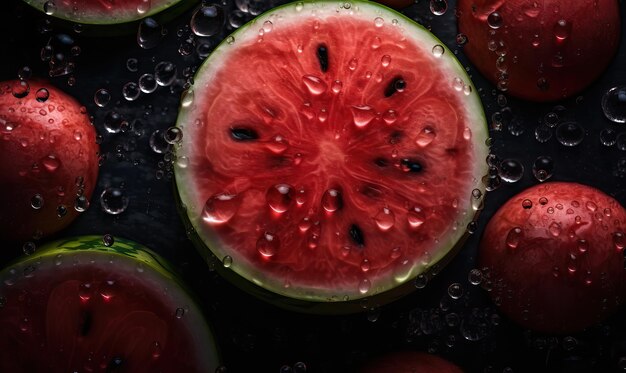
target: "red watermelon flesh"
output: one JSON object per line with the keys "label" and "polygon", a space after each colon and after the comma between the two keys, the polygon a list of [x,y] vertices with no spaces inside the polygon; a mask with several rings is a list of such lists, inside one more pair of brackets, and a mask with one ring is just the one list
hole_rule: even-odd
{"label": "red watermelon flesh", "polygon": [[167,271],[155,260],[156,256],[130,241],[118,240],[112,248],[87,248],[102,239],[98,237],[83,238],[55,243],[42,248],[43,254],[12,266],[0,273],[0,372],[24,372],[205,372],[214,370],[217,362],[213,343],[200,310]]}
{"label": "red watermelon flesh", "polygon": [[178,123],[184,134],[178,153],[177,186],[188,217],[204,244],[220,258],[232,259],[231,269],[258,285],[288,297],[315,301],[355,299],[383,292],[412,279],[445,256],[465,232],[467,224],[472,221],[484,187],[478,182],[485,173],[486,130],[482,108],[467,76],[450,51],[426,30],[399,14],[372,3],[328,2],[290,4],[267,13],[236,33],[219,46],[197,74],[192,92],[184,99]]}

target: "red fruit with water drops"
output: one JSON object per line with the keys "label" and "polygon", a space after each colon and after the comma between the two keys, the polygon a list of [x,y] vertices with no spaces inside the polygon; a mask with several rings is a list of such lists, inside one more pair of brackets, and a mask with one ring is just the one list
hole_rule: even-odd
{"label": "red fruit with water drops", "polygon": [[480,244],[479,265],[485,269],[489,280],[486,285],[494,301],[507,316],[524,327],[542,332],[565,333],[580,331],[604,319],[621,305],[626,297],[626,271],[624,267],[624,247],[626,243],[626,211],[615,199],[594,188],[576,183],[554,182],[534,186],[513,197],[503,205],[489,221]]}
{"label": "red fruit with water drops", "polygon": [[479,71],[500,88],[514,96],[533,101],[552,101],[577,94],[591,84],[610,63],[618,47],[620,35],[620,12],[617,0],[575,1],[551,0],[540,1],[530,0],[459,0],[457,10],[459,31],[469,37],[464,51]]}
{"label": "red fruit with water drops", "polygon": [[84,108],[73,98],[46,82],[32,80],[27,83],[23,81],[12,81],[0,83],[0,176],[0,238],[11,240],[28,240],[48,235],[58,231],[65,227],[87,208],[97,179],[99,147],[96,143],[96,133]]}
{"label": "red fruit with water drops", "polygon": [[393,353],[376,358],[366,364],[359,372],[362,373],[427,373],[462,373],[462,370],[457,366],[437,356],[420,352],[399,352]]}

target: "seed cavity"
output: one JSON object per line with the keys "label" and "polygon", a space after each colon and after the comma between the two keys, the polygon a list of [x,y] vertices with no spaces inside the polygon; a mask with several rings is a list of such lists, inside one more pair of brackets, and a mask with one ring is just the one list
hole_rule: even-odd
{"label": "seed cavity", "polygon": [[388,98],[395,94],[397,92],[403,92],[406,87],[406,83],[402,77],[400,76],[399,76],[392,79],[389,84],[386,88],[384,92],[384,96]]}
{"label": "seed cavity", "polygon": [[364,184],[360,190],[361,193],[366,196],[373,199],[380,199],[383,195],[383,191],[376,187],[375,185],[371,184]]}
{"label": "seed cavity", "polygon": [[360,247],[364,247],[365,245],[365,241],[363,232],[359,226],[355,224],[352,224],[349,229],[349,234],[353,242]]}
{"label": "seed cavity", "polygon": [[402,170],[406,172],[417,173],[421,172],[423,170],[423,166],[417,161],[412,159],[406,158],[405,158],[401,160],[401,164]]}
{"label": "seed cavity", "polygon": [[329,63],[328,58],[328,50],[325,44],[320,44],[317,49],[316,55],[318,59],[320,66],[322,72],[327,72]]}
{"label": "seed cavity", "polygon": [[257,132],[253,129],[245,127],[230,127],[230,134],[232,139],[238,142],[242,142],[251,141],[257,140],[259,137]]}
{"label": "seed cavity", "polygon": [[383,158],[376,158],[374,161],[374,163],[378,166],[382,168],[384,167],[388,167],[389,166],[389,162],[387,159]]}

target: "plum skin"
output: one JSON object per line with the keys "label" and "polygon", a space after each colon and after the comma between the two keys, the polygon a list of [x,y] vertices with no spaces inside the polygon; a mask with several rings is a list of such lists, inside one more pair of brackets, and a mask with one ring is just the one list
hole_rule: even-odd
{"label": "plum skin", "polygon": [[[12,241],[22,241],[40,238],[55,233],[70,224],[79,214],[75,207],[77,197],[81,195],[89,200],[96,185],[99,147],[96,142],[96,133],[85,110],[78,101],[46,82],[38,80],[28,80],[29,93],[23,98],[14,97],[13,91],[19,81],[0,82],[0,118],[4,124],[0,126],[0,217],[0,238]],[[42,197],[43,205],[39,208],[31,207],[36,194]],[[42,94],[37,100],[37,92],[45,88],[49,94],[46,100]]]}
{"label": "plum skin", "polygon": [[[626,271],[624,267],[624,231],[626,223],[626,211],[615,199],[592,187],[570,182],[552,182],[531,187],[508,200],[490,219],[480,243],[478,262],[488,280],[485,285],[495,303],[505,315],[521,326],[540,332],[557,334],[579,332],[605,319],[623,303],[626,296]],[[529,209],[527,200],[533,203]]]}
{"label": "plum skin", "polygon": [[437,356],[422,352],[410,351],[395,352],[375,358],[367,362],[359,372],[362,373],[384,373],[388,372],[401,373],[410,373],[414,372],[427,373],[462,373],[462,370],[454,364]]}

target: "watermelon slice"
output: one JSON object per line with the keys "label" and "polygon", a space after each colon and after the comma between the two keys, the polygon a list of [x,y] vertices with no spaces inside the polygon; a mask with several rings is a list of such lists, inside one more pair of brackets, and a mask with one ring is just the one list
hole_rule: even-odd
{"label": "watermelon slice", "polygon": [[153,15],[180,3],[192,3],[192,0],[83,0],[23,0],[28,4],[37,9],[44,12],[49,15],[74,22],[86,24],[117,24],[135,21]]}
{"label": "watermelon slice", "polygon": [[210,331],[200,309],[185,291],[162,258],[142,246],[127,240],[117,239],[112,244],[110,236],[86,236],[50,243],[30,256],[0,272],[0,371],[16,373],[25,372],[193,372],[213,372],[217,365],[217,355]]}
{"label": "watermelon slice", "polygon": [[176,182],[185,217],[195,232],[201,251],[224,259],[231,273],[250,281],[254,293],[315,311],[332,302],[348,302],[385,293],[378,302],[386,302],[406,293],[414,279],[447,256],[466,234],[466,228],[481,207],[484,190],[480,180],[486,173],[487,140],[488,133],[481,104],[468,76],[451,51],[427,30],[395,11],[372,2],[317,1],[292,3],[272,10],[235,32],[218,47],[197,72],[194,86],[185,94],[177,124],[183,134],[177,153]]}

